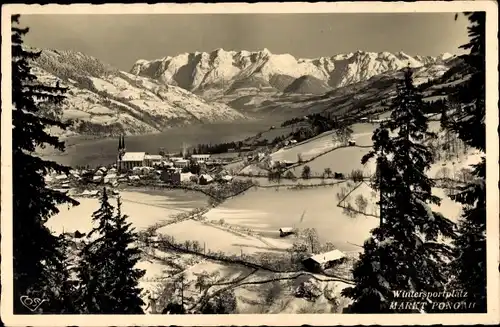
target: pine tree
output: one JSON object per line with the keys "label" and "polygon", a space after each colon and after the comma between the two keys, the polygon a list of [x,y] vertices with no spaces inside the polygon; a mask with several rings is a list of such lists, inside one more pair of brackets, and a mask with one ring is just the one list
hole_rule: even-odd
{"label": "pine tree", "polygon": [[21,296],[38,297],[48,300],[39,307],[44,312],[61,313],[70,311],[70,308],[63,308],[67,298],[66,289],[67,273],[64,268],[65,262],[62,239],[52,234],[44,224],[50,217],[58,212],[57,206],[66,203],[75,205],[79,203],[61,192],[47,188],[44,177],[47,172],[69,173],[69,168],[50,161],[44,160],[34,154],[36,147],[51,146],[59,150],[64,151],[64,142],[59,141],[58,137],[48,134],[47,129],[55,126],[65,130],[68,125],[49,117],[42,117],[40,110],[41,106],[49,104],[60,106],[64,98],[65,88],[48,86],[38,82],[36,77],[31,71],[29,62],[38,58],[40,53],[27,50],[23,45],[23,37],[30,29],[18,27],[20,15],[13,15],[11,19],[12,28],[12,114],[13,206],[13,248],[14,294],[14,312],[18,314],[27,314],[31,313],[19,300]]}
{"label": "pine tree", "polygon": [[394,292],[401,291],[426,291],[430,292],[443,291],[446,280],[443,255],[450,256],[449,246],[438,242],[438,236],[452,237],[453,233],[453,223],[438,213],[431,211],[429,204],[439,204],[440,199],[432,194],[433,181],[426,176],[425,172],[433,161],[432,154],[423,141],[436,135],[428,131],[428,120],[424,114],[422,98],[413,84],[411,70],[408,69],[392,104],[391,119],[376,130],[373,135],[373,150],[362,158],[363,164],[375,156],[377,160],[377,176],[374,187],[381,193],[380,208],[380,225],[372,231],[372,236],[364,243],[364,250],[354,268],[353,274],[356,285],[343,291],[343,295],[352,298],[354,302],[348,311],[359,313],[384,313],[395,312],[406,313],[418,311],[413,308],[399,306]]}
{"label": "pine tree", "polygon": [[88,314],[140,314],[144,312],[141,307],[144,303],[140,297],[140,290],[138,286],[138,281],[146,271],[134,268],[135,264],[139,261],[140,250],[132,246],[137,239],[137,235],[126,221],[127,216],[121,214],[121,202],[119,198],[115,215],[115,208],[110,204],[105,187],[100,200],[101,206],[91,217],[96,226],[88,236],[88,242],[80,254],[81,259],[77,271],[80,282],[78,306],[81,313]]}
{"label": "pine tree", "polygon": [[[467,301],[475,304],[461,309],[467,312],[486,312],[486,266],[486,159],[483,155],[480,163],[472,167],[474,180],[464,187],[459,187],[459,193],[451,197],[463,206],[463,213],[459,222],[458,235],[454,241],[456,259],[452,262],[450,271],[456,276],[449,288],[467,292],[467,298],[460,298],[459,301]],[[461,109],[450,117],[446,126],[458,135],[465,144],[486,153],[485,100],[485,12],[465,13],[470,22],[469,32],[470,42],[460,48],[470,50],[470,54],[462,57],[472,70],[473,74],[463,87],[453,96],[451,100],[460,104]]]}

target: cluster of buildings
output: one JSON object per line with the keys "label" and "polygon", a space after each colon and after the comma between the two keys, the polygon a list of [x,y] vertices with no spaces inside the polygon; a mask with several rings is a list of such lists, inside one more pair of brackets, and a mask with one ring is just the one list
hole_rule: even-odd
{"label": "cluster of buildings", "polygon": [[[160,177],[161,181],[177,184],[185,182],[195,182],[201,184],[208,184],[214,181],[214,177],[207,173],[201,173],[225,164],[222,160],[212,158],[211,154],[193,154],[188,157],[185,155],[181,156],[168,154],[162,155],[159,154],[155,155],[144,152],[130,152],[126,151],[123,135],[119,141],[118,152],[118,156],[116,165],[118,172],[123,173],[133,172],[148,170],[154,170]],[[223,181],[229,181],[233,178],[227,174],[221,177]],[[193,172],[187,170],[193,165],[197,165],[197,171]]]}
{"label": "cluster of buildings", "polygon": [[126,172],[132,170],[137,167],[167,167],[184,168],[189,166],[190,164],[195,163],[200,165],[211,166],[221,165],[222,161],[212,159],[210,154],[194,154],[187,158],[185,156],[179,156],[167,154],[163,155],[157,154],[149,154],[145,152],[132,152],[126,151],[124,138],[122,136],[119,141],[118,150],[117,169],[122,172]]}

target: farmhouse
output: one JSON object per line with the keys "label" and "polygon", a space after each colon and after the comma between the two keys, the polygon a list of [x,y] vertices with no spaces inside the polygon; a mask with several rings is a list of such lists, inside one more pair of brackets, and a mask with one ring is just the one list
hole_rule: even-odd
{"label": "farmhouse", "polygon": [[280,235],[280,237],[284,237],[289,235],[294,234],[293,228],[289,227],[283,227],[279,229]]}
{"label": "farmhouse", "polygon": [[130,170],[134,168],[135,167],[141,167],[145,166],[145,159],[146,155],[145,152],[125,152],[118,161],[118,169],[121,170]]}
{"label": "farmhouse", "polygon": [[315,272],[319,272],[325,269],[327,269],[340,262],[346,258],[345,254],[338,250],[334,250],[332,251],[311,256],[310,258],[304,260],[303,263],[304,267],[310,271]]}
{"label": "farmhouse", "polygon": [[213,177],[207,174],[204,174],[200,176],[199,182],[201,185],[205,185],[210,183],[214,181]]}

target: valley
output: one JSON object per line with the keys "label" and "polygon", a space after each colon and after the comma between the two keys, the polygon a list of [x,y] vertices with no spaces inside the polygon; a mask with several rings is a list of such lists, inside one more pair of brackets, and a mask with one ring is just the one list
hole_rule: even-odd
{"label": "valley", "polygon": [[[352,267],[372,229],[377,227],[379,218],[378,193],[370,187],[375,171],[374,161],[361,165],[361,159],[373,146],[372,135],[382,122],[390,118],[390,100],[394,97],[402,69],[409,64],[413,66],[415,83],[422,93],[430,129],[439,135],[433,150],[439,157],[429,171],[436,184],[432,191],[443,200],[432,208],[454,222],[460,217],[461,206],[447,197],[469,177],[463,170],[480,160],[481,154],[465,147],[454,135],[452,140],[441,129],[442,100],[453,85],[467,81],[468,72],[459,68],[460,59],[445,55],[435,58],[411,57],[404,54],[359,53],[309,60],[265,52],[217,52],[190,54],[153,61],[138,61],[129,73],[115,70],[80,54],[52,51],[36,64],[38,77],[48,83],[62,83],[70,89],[62,110],[44,112],[77,121],[67,134],[58,134],[66,141],[66,152],[60,153],[45,149],[38,151],[44,157],[73,167],[73,177],[69,176],[62,182],[55,176],[50,177],[55,186],[79,200],[81,205],[73,208],[65,206],[46,224],[53,233],[87,233],[92,229],[91,215],[99,207],[99,194],[106,188],[122,201],[128,220],[140,235],[141,261],[136,265],[147,273],[140,281],[146,312],[163,313],[172,302],[181,303],[186,312],[199,312],[206,302],[229,290],[235,294],[235,313],[341,313],[350,301],[339,293],[353,283]],[[124,134],[127,153],[145,153],[145,158],[161,157],[157,163],[123,171],[116,147]],[[341,253],[343,258],[332,267],[317,271],[306,266],[307,259],[333,252]],[[240,144],[234,149],[207,154],[201,153],[201,146],[229,143]],[[272,177],[273,163],[287,164],[278,179]],[[340,141],[337,131],[344,124],[352,130],[347,139]],[[180,292],[176,287],[180,277],[184,286]],[[453,151],[445,146],[448,141],[454,144]],[[195,174],[190,171],[193,166],[200,168]],[[173,174],[178,174],[179,181],[173,182]],[[197,155],[208,157],[198,162]]]}

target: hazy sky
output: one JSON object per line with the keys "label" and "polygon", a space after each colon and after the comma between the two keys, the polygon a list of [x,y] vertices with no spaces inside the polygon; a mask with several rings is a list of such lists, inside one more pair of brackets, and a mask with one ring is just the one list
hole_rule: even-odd
{"label": "hazy sky", "polygon": [[218,48],[229,50],[246,50],[253,51],[267,48],[273,53],[288,53],[300,58],[312,58],[362,50],[379,52],[384,51],[394,52],[403,51],[411,55],[437,55],[444,52],[459,53],[458,47],[467,41],[467,20],[461,14],[456,22],[453,13],[418,13],[364,14],[329,13],[325,14],[188,14],[112,15],[25,15],[21,17],[21,24],[31,28],[25,40],[28,45],[36,47],[80,51],[98,58],[123,70],[129,70],[137,59],[153,59],[196,51],[211,51]]}

